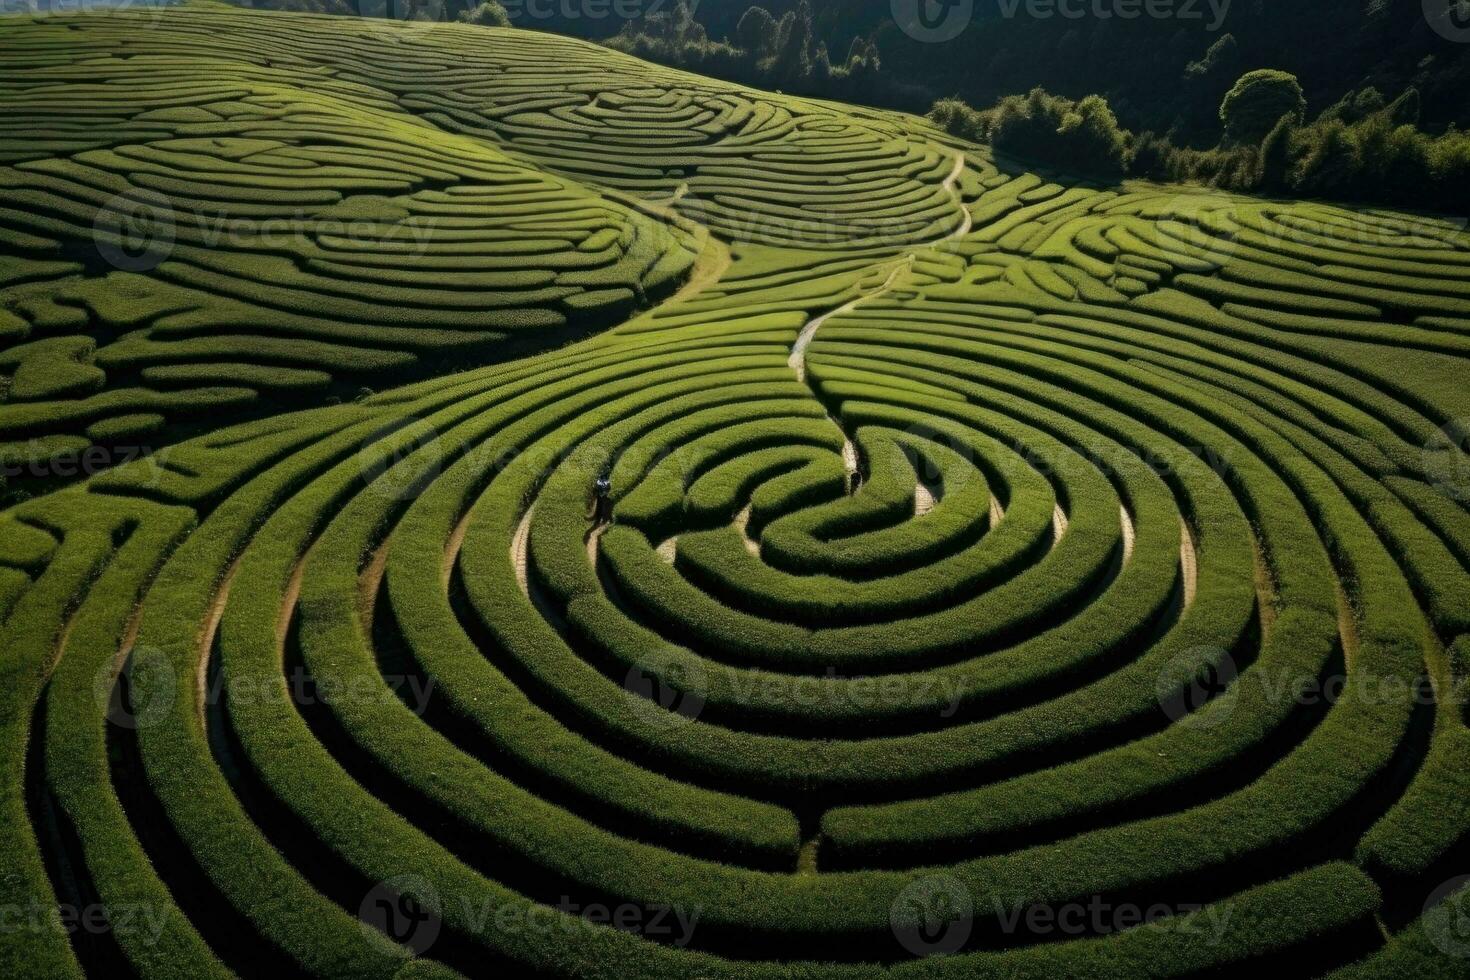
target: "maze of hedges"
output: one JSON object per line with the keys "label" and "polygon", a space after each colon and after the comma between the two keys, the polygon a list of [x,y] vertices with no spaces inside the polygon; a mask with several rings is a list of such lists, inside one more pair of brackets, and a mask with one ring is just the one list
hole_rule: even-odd
{"label": "maze of hedges", "polygon": [[[1462,686],[1470,664],[1469,237],[1450,221],[1142,186],[1108,191],[1046,180],[901,118],[741,90],[546,35],[389,25],[201,7],[49,18],[3,25],[6,303],[14,322],[0,427],[91,441],[97,422],[177,410],[215,415],[212,431],[11,509],[0,518],[0,849],[9,856],[0,901],[6,908],[106,907],[114,928],[0,930],[0,963],[14,976],[1190,977],[1272,966],[1300,976],[1461,977],[1470,951],[1457,929],[1470,828],[1470,748]],[[242,215],[307,214],[308,233],[286,247],[201,241],[184,221],[168,258],[141,273],[98,268],[88,217],[108,194],[147,195]],[[250,393],[395,370],[435,352],[621,321],[581,342],[330,406],[226,424]],[[373,232],[350,247],[325,229],[350,216]],[[603,514],[591,494],[599,476],[613,487]]]}

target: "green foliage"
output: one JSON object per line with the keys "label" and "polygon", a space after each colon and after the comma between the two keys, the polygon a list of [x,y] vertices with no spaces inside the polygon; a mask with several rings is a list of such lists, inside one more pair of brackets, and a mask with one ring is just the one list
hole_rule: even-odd
{"label": "green foliage", "polygon": [[1284,116],[1300,123],[1306,111],[1306,102],[1300,84],[1294,75],[1277,70],[1261,69],[1244,74],[1225,97],[1219,111],[1226,143],[1236,145],[1258,145],[1276,126]]}
{"label": "green foliage", "polygon": [[981,114],[958,100],[942,100],[931,109],[930,118],[949,132],[965,138],[988,141],[1001,153],[1070,172],[1111,179],[1121,176],[1126,169],[1131,135],[1119,127],[1116,117],[1104,97],[1090,95],[1078,102],[1037,89],[1027,95],[1006,97],[993,109]]}
{"label": "green foliage", "polygon": [[510,21],[504,6],[496,0],[484,0],[476,6],[462,12],[458,18],[460,22],[492,27],[510,27]]}
{"label": "green foliage", "polygon": [[641,57],[742,82],[801,93],[866,98],[879,91],[881,61],[876,42],[862,37],[852,38],[845,62],[833,63],[826,44],[815,35],[810,0],[803,0],[778,19],[762,6],[751,6],[741,17],[731,38],[713,42],[685,0],[679,0],[672,12],[653,13],[625,24],[620,33],[606,42],[611,47]]}
{"label": "green foliage", "polygon": [[[1346,193],[1465,165],[1462,143],[1430,141],[1389,105],[1308,125],[1282,114],[1259,144],[1198,152],[1122,132],[1104,101],[1032,94],[987,113],[946,101],[929,121],[701,80],[547,33],[345,21],[203,6],[18,20],[0,39],[7,131],[3,344],[5,473],[153,434],[190,412],[200,431],[0,513],[0,906],[148,910],[146,930],[115,928],[104,944],[54,928],[0,929],[3,975],[285,976],[449,979],[457,975],[815,980],[1221,976],[1260,966],[1348,977],[1459,975],[1441,945],[1465,895],[1437,892],[1470,839],[1470,733],[1460,698],[1470,633],[1470,516],[1462,502],[1465,450],[1450,420],[1470,415],[1470,237],[1450,220],[1174,187],[1081,185],[1068,172],[1187,169],[1223,184],[1337,178]],[[101,200],[145,187],[256,219],[303,211],[300,237],[203,240],[197,221],[176,221],[174,251],[156,270],[104,272],[79,249]],[[760,56],[816,75],[823,51],[815,10]],[[999,163],[971,134],[1059,160],[1046,177]],[[691,51],[708,39],[678,10],[666,36]],[[564,345],[548,312],[599,331]],[[961,937],[930,919],[969,903]],[[936,935],[958,938],[947,956],[920,957]],[[476,365],[480,343],[521,355]],[[1351,165],[1314,152],[1329,132]],[[403,379],[420,351],[430,378]]]}

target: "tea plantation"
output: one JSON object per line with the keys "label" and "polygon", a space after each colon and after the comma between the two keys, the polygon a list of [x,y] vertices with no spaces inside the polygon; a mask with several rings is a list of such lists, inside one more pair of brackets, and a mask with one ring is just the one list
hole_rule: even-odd
{"label": "tea plantation", "polygon": [[[746,90],[536,32],[263,13],[197,4],[0,19],[0,434],[25,497],[0,516],[0,975],[22,977],[1112,978],[1233,976],[1250,969],[1346,978],[1470,976],[1470,735],[1464,698],[1470,655],[1470,236],[1455,221],[1142,185],[1100,189],[1030,172],[908,117]],[[55,463],[91,452],[114,465],[68,474]]]}

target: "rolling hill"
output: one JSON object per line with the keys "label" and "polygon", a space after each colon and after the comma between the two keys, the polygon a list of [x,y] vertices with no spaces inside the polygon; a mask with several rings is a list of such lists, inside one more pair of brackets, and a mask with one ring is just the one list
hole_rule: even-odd
{"label": "rolling hill", "polygon": [[[1022,170],[915,117],[743,89],[545,33],[267,13],[195,3],[0,21],[2,436],[29,497],[0,514],[0,851],[0,907],[27,910],[38,928],[0,930],[0,971],[19,977],[1188,977],[1264,968],[1347,978],[1464,976],[1470,741],[1462,690],[1470,665],[1470,390],[1470,236],[1451,220],[1134,183],[1109,188]],[[77,474],[56,461],[143,444],[148,455]],[[102,928],[55,927],[89,909],[108,917]]]}

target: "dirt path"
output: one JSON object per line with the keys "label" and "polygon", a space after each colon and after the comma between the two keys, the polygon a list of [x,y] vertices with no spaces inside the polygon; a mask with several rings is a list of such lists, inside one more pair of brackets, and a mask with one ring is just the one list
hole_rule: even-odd
{"label": "dirt path", "polygon": [[598,524],[592,530],[588,536],[586,543],[586,547],[589,563],[595,568],[597,563],[600,539],[607,529],[608,524]]}
{"label": "dirt path", "polygon": [[446,543],[441,569],[441,587],[447,592],[451,581],[454,568],[460,553],[470,525],[473,508],[470,509],[457,523]]}
{"label": "dirt path", "polygon": [[[214,594],[204,621],[196,638],[196,681],[198,717],[202,730],[207,727],[208,672],[216,637],[226,609],[233,584],[244,556],[235,559],[226,572]],[[277,649],[283,651],[290,621],[287,617],[284,625],[278,621],[276,633]],[[299,561],[293,572],[296,593],[299,597],[301,575],[304,561]]]}
{"label": "dirt path", "polygon": [[[806,365],[807,351],[820,329],[831,319],[850,313],[863,304],[887,294],[894,289],[902,273],[911,271],[920,252],[948,241],[958,239],[969,233],[973,227],[973,218],[965,204],[957,185],[967,165],[963,153],[956,153],[952,169],[942,184],[943,190],[954,200],[962,215],[960,225],[940,238],[914,248],[898,259],[884,282],[876,288],[860,295],[838,307],[809,320],[799,333],[791,349],[787,363],[801,383],[808,384]],[[858,467],[858,456],[856,448],[839,422],[828,415],[844,434],[843,458],[848,474],[849,493],[855,492]]]}
{"label": "dirt path", "polygon": [[734,519],[734,525],[740,532],[744,541],[746,549],[753,555],[760,555],[760,544],[751,538],[748,527],[753,507],[748,504]]}
{"label": "dirt path", "polygon": [[728,246],[713,235],[706,226],[680,215],[674,207],[690,193],[689,183],[685,180],[668,200],[657,202],[604,190],[603,195],[664,223],[691,227],[698,242],[699,251],[693,262],[688,280],[672,295],[659,305],[665,307],[689,300],[721,279],[732,263],[732,256]]}
{"label": "dirt path", "polygon": [[1136,529],[1131,515],[1125,506],[1120,504],[1120,518],[1123,542],[1123,551],[1122,564],[1126,567],[1133,555],[1136,542]]}
{"label": "dirt path", "polygon": [[1184,582],[1184,608],[1189,609],[1193,604],[1197,593],[1198,575],[1197,545],[1192,531],[1187,522],[1181,519],[1181,566]]}
{"label": "dirt path", "polygon": [[519,523],[511,544],[511,557],[519,587],[524,595],[529,598],[527,563],[528,547],[531,524],[535,509],[534,501]]}
{"label": "dirt path", "polygon": [[1254,580],[1258,601],[1258,611],[1263,638],[1269,636],[1277,618],[1277,613],[1275,605],[1276,587],[1272,574],[1259,538],[1253,532],[1252,542],[1254,561]]}
{"label": "dirt path", "polygon": [[[973,218],[957,185],[967,167],[963,153],[956,153],[952,169],[940,186],[954,200],[961,213],[961,224],[941,238],[917,247],[898,259],[882,284],[837,307],[809,320],[799,333],[791,349],[787,363],[801,383],[807,384],[806,353],[823,324],[893,290],[904,272],[912,269],[920,251],[965,236],[973,229]],[[689,281],[664,305],[686,301],[720,280],[732,262],[729,248],[701,225],[701,252]],[[522,592],[529,596],[526,563],[530,524],[534,503],[520,522],[511,545],[511,557]],[[657,203],[644,200],[618,198],[648,214],[666,221],[683,220],[673,208],[690,193],[688,183],[684,181],[667,201]],[[842,453],[850,493],[856,491],[860,460],[857,448],[836,418],[828,417],[844,434]],[[750,510],[748,505],[735,519],[750,553],[759,555],[759,543],[752,540],[747,532]],[[916,514],[932,511],[935,501],[927,488],[916,488]],[[677,537],[661,542],[655,550],[662,559],[671,563],[676,558]],[[589,561],[596,565],[600,537],[604,527],[595,528],[587,540]],[[451,565],[456,548],[453,536],[445,565]],[[998,504],[993,504],[993,520],[997,520]],[[455,533],[462,540],[463,527]]]}
{"label": "dirt path", "polygon": [[1069,519],[1065,512],[1058,503],[1054,508],[1052,524],[1054,532],[1054,544],[1059,543],[1065,535],[1069,527]]}
{"label": "dirt path", "polygon": [[962,215],[961,225],[941,241],[955,240],[969,234],[973,229],[973,217],[968,207],[964,204],[962,195],[958,188],[958,182],[964,172],[966,165],[966,161],[963,153],[957,153],[952,171],[943,183],[943,188],[955,201]]}
{"label": "dirt path", "polygon": [[935,499],[932,492],[921,482],[916,485],[914,511],[915,518],[925,516],[933,510],[935,505]]}
{"label": "dirt path", "polygon": [[375,617],[376,607],[386,569],[391,539],[390,535],[374,551],[359,576],[358,585],[358,608],[359,618],[365,632],[371,633]]}
{"label": "dirt path", "polygon": [[864,303],[884,295],[892,289],[900,273],[913,262],[915,256],[911,254],[899,260],[882,285],[810,320],[799,333],[788,358],[788,365],[796,374],[798,381],[805,383],[807,379],[805,360],[807,350],[822,326],[831,319],[853,311]]}

